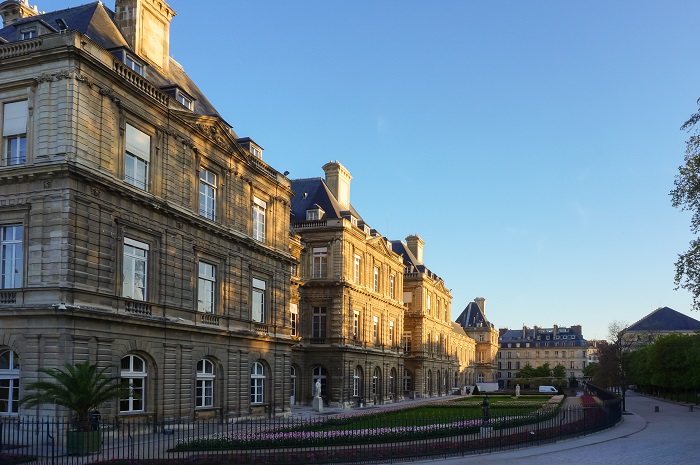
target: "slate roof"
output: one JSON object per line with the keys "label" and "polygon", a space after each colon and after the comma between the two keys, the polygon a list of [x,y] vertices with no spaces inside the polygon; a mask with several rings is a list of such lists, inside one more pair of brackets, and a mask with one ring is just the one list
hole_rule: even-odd
{"label": "slate roof", "polygon": [[489,327],[493,326],[487,319],[483,311],[481,310],[476,302],[472,301],[466,307],[455,321],[463,328]]}
{"label": "slate roof", "polygon": [[392,251],[403,257],[403,262],[406,267],[405,271],[406,273],[419,272],[427,275],[433,279],[439,280],[442,279],[423,264],[417,264],[418,261],[405,243],[399,239],[390,241]]}
{"label": "slate roof", "polygon": [[[60,19],[65,22],[69,30],[75,30],[87,36],[101,47],[109,51],[115,51],[119,49],[128,49],[133,53],[126,40],[114,21],[114,12],[105,7],[103,3],[98,1],[84,5],[56,11],[48,12],[18,20],[12,24],[0,29],[0,39],[10,42],[21,40],[20,30],[22,26],[38,21],[48,29],[54,32],[59,32],[59,27],[56,21]],[[162,74],[152,66],[147,67],[145,78],[150,81],[157,87],[162,89],[175,86],[179,87],[194,99],[194,114],[221,117],[213,106],[185,72],[181,65],[169,56],[170,62],[169,70],[167,75]]]}
{"label": "slate roof", "polygon": [[509,343],[524,342],[532,343],[532,347],[581,347],[589,345],[585,338],[570,328],[558,327],[555,335],[553,328],[544,328],[538,327],[530,328],[526,328],[520,329],[509,329],[499,335],[499,345],[503,348],[507,348]]}
{"label": "slate roof", "polygon": [[700,330],[700,321],[694,319],[668,307],[663,307],[655,310],[638,321],[628,327],[628,331],[691,331]]}
{"label": "slate roof", "polygon": [[[301,179],[291,180],[291,188],[295,195],[291,198],[291,220],[292,224],[306,221],[306,211],[310,209],[314,209],[316,205],[324,210],[325,216],[321,219],[341,219],[346,211],[342,210],[339,203],[322,178],[307,178]],[[350,209],[346,212],[351,214],[361,222],[363,221],[361,217],[351,205]]]}

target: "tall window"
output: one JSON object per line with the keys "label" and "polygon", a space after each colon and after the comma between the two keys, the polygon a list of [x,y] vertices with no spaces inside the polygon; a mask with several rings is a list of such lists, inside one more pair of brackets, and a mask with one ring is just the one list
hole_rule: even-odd
{"label": "tall window", "polygon": [[290,312],[291,334],[293,336],[299,336],[299,330],[298,326],[299,320],[298,305],[295,303],[290,303]]}
{"label": "tall window", "polygon": [[394,323],[395,322],[391,321],[389,323],[389,342],[391,346],[393,346],[395,342],[394,339]]}
{"label": "tall window", "polygon": [[23,226],[19,225],[11,225],[7,226],[0,226],[0,289],[21,288],[23,283],[23,252],[22,248],[23,234]]}
{"label": "tall window", "polygon": [[326,307],[312,307],[312,338],[326,338],[326,319],[327,321]]}
{"label": "tall window", "polygon": [[326,277],[327,269],[327,258],[328,256],[327,247],[319,247],[317,248],[313,248],[312,265],[312,276],[315,278],[321,278]]}
{"label": "tall window", "polygon": [[216,219],[216,202],[217,182],[217,178],[215,174],[202,168],[199,175],[199,211],[200,215],[213,221]]}
{"label": "tall window", "polygon": [[146,363],[141,357],[134,355],[128,355],[121,359],[121,367],[120,378],[129,385],[129,396],[121,399],[119,405],[120,412],[140,412],[144,411],[144,401],[146,393],[145,384],[147,373],[147,367]]}
{"label": "tall window", "polygon": [[359,338],[359,311],[354,311],[353,314],[353,336],[355,339]]}
{"label": "tall window", "polygon": [[379,344],[379,320],[377,316],[373,316],[373,339],[375,344]]}
{"label": "tall window", "polygon": [[391,273],[389,282],[390,286],[389,292],[389,296],[391,299],[395,299],[395,275],[392,274]]}
{"label": "tall window", "polygon": [[390,395],[395,396],[396,394],[396,377],[397,373],[395,368],[391,368],[389,376],[389,391]]}
{"label": "tall window", "polygon": [[357,366],[353,372],[353,396],[357,397],[361,396],[362,380],[362,371],[361,367]]}
{"label": "tall window", "polygon": [[151,140],[150,136],[126,123],[126,139],[125,144],[126,148],[125,161],[125,182],[143,190],[147,190],[148,182],[148,166],[150,162],[150,146]]}
{"label": "tall window", "polygon": [[258,241],[263,242],[265,241],[266,208],[266,202],[263,201],[255,197],[253,207],[253,238]]}
{"label": "tall window", "polygon": [[124,237],[124,244],[123,269],[123,283],[122,296],[131,299],[145,301],[147,294],[147,266],[149,246],[150,245]]}
{"label": "tall window", "polygon": [[410,371],[406,369],[404,369],[402,383],[403,391],[411,391],[412,389],[412,376]]}
{"label": "tall window", "polygon": [[2,165],[6,166],[21,165],[26,163],[27,147],[28,100],[23,100],[18,102],[6,103],[3,106],[3,128],[2,133],[4,144],[4,149]]}
{"label": "tall window", "polygon": [[20,373],[20,358],[15,352],[11,351],[0,352],[0,416],[7,414],[17,414],[19,410],[19,395]]}
{"label": "tall window", "polygon": [[213,313],[215,306],[216,282],[216,266],[205,262],[200,261],[198,265],[198,311],[208,313]]}
{"label": "tall window", "polygon": [[297,378],[296,369],[293,365],[290,370],[290,398],[293,399],[290,403],[293,405],[295,404],[295,400],[297,385]]}
{"label": "tall window", "polygon": [[196,385],[196,407],[202,408],[213,407],[214,405],[214,391],[215,371],[214,364],[208,360],[204,359],[197,362]]}
{"label": "tall window", "polygon": [[372,377],[372,381],[371,388],[373,397],[374,396],[378,395],[380,390],[381,372],[379,367],[375,367]]}
{"label": "tall window", "polygon": [[264,402],[264,396],[265,374],[264,366],[260,362],[256,362],[251,366],[250,379],[250,404],[259,404]]}
{"label": "tall window", "polygon": [[361,258],[359,255],[355,255],[354,257],[353,274],[353,281],[359,285],[360,279],[361,262]]}
{"label": "tall window", "polygon": [[407,331],[403,333],[402,339],[402,343],[404,350],[407,354],[411,352],[411,345],[412,335],[410,331]]}
{"label": "tall window", "polygon": [[379,268],[375,266],[373,270],[373,287],[375,292],[379,292]]}
{"label": "tall window", "polygon": [[265,312],[265,298],[266,282],[255,278],[253,278],[252,283],[253,283],[252,294],[252,320],[258,322],[265,322],[266,315]]}

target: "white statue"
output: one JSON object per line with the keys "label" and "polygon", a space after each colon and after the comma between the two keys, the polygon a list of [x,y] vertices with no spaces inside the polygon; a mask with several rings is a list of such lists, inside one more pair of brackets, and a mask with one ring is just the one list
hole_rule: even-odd
{"label": "white statue", "polygon": [[319,379],[318,378],[315,384],[315,397],[320,397],[321,395],[321,384]]}
{"label": "white statue", "polygon": [[517,384],[515,390],[515,394],[516,398],[520,396],[520,386],[521,385]]}

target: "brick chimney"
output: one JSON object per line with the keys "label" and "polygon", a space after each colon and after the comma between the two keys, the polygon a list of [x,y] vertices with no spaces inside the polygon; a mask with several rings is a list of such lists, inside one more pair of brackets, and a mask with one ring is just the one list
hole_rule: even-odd
{"label": "brick chimney", "polygon": [[36,6],[30,7],[27,0],[8,0],[0,3],[0,14],[3,20],[3,27],[9,26],[18,20],[29,17],[34,16],[38,14],[38,10]]}
{"label": "brick chimney", "polygon": [[411,235],[406,237],[406,241],[408,248],[417,260],[417,264],[422,265],[424,262],[424,253],[423,251],[425,242],[417,235]]}
{"label": "brick chimney", "polygon": [[485,303],[486,299],[482,297],[478,297],[474,299],[474,301],[477,305],[481,311],[484,315],[485,317]]}
{"label": "brick chimney", "polygon": [[169,40],[170,22],[176,14],[163,0],[115,0],[115,22],[124,35],[129,45],[136,54],[161,71],[167,73],[169,65]]}
{"label": "brick chimney", "polygon": [[325,164],[322,168],[325,173],[325,181],[328,187],[336,198],[343,210],[348,210],[350,207],[350,182],[352,177],[346,168],[336,160]]}

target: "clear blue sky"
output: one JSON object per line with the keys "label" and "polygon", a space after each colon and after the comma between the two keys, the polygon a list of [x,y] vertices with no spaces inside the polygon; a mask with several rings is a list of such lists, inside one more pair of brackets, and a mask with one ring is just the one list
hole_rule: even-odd
{"label": "clear blue sky", "polygon": [[[337,158],[352,173],[351,202],[369,224],[391,240],[418,233],[425,241],[425,263],[453,290],[453,319],[477,295],[487,298],[487,316],[496,327],[581,325],[586,338],[606,338],[611,321],[632,323],[662,305],[700,319],[691,309],[687,291],[674,291],[674,262],[690,241],[689,216],[672,208],[668,194],[684,154],[685,133],[678,128],[696,108],[700,90],[700,62],[697,58],[699,1],[410,1],[406,0],[300,1],[263,1],[169,0],[177,14],[171,25],[171,55],[181,64],[241,137],[249,136],[265,148],[264,159],[279,171],[289,170],[291,178],[322,177],[321,165]],[[79,0],[37,0],[40,9],[57,9],[84,3]]]}

